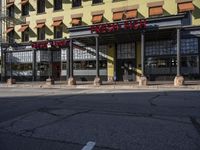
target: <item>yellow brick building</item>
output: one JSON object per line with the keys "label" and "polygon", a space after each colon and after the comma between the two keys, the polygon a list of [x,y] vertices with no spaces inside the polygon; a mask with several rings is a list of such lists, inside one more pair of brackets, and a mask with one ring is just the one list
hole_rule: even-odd
{"label": "yellow brick building", "polygon": [[[98,69],[104,80],[110,80],[139,81],[141,76],[145,76],[149,80],[170,79],[174,78],[176,74],[176,69],[178,75],[182,74],[185,76],[199,76],[199,59],[200,11],[200,0],[122,0],[44,0],[44,2],[35,0],[7,0],[7,9],[13,17],[23,15],[26,21],[21,24],[15,24],[7,25],[7,31],[4,33],[10,36],[14,36],[14,41],[18,43],[24,42],[23,32],[28,29],[26,42],[31,41],[35,43],[45,40],[56,40],[55,32],[60,25],[62,34],[58,31],[59,39],[72,39],[76,47],[73,54],[78,56],[74,57],[74,61],[71,67],[75,68],[72,74],[70,75],[70,64],[65,61],[68,65],[59,66],[60,76],[64,76],[68,71],[68,76],[74,76],[79,76],[78,80],[91,80],[96,75],[95,70],[95,65],[96,58],[92,56],[88,58],[83,52],[79,52],[81,49],[91,54],[93,49],[84,47],[95,47],[95,38],[92,37],[91,26],[100,24],[119,23],[124,27],[124,21],[128,20],[133,22],[139,19],[147,20],[147,25],[145,30],[144,37],[145,41],[141,41],[141,31],[126,31],[122,30],[110,33],[99,33],[97,42],[101,46],[96,47],[105,54],[99,56],[102,57],[97,65],[103,68]],[[177,57],[175,50],[177,49],[178,33],[177,29],[181,31],[179,47],[187,47],[180,57],[188,60],[185,62],[179,62],[183,69],[180,69]],[[43,39],[38,38],[40,28],[45,28],[43,34]],[[94,72],[92,72],[88,66],[93,66]],[[62,51],[62,48],[55,47],[57,51]],[[144,56],[141,55],[142,47],[144,51]],[[78,58],[79,54],[81,56],[85,55],[85,57]],[[14,32],[14,34],[9,35],[10,32]],[[69,70],[64,72],[64,68]],[[86,78],[91,75],[92,78]],[[38,11],[39,8],[42,12]]]}

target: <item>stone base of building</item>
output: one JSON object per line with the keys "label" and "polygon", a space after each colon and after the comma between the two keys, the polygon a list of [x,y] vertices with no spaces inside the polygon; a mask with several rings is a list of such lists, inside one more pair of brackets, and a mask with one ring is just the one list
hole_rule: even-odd
{"label": "stone base of building", "polygon": [[174,86],[180,86],[184,85],[184,77],[182,76],[176,76],[174,80]]}
{"label": "stone base of building", "polygon": [[16,80],[11,78],[10,77],[7,81],[8,86],[9,85],[16,84]]}
{"label": "stone base of building", "polygon": [[149,83],[146,82],[148,82],[146,77],[145,76],[141,76],[139,79],[139,86],[145,86]]}
{"label": "stone base of building", "polygon": [[110,82],[114,82],[114,80],[112,76],[108,76],[107,81]]}
{"label": "stone base of building", "polygon": [[95,77],[94,81],[94,85],[97,86],[101,85],[102,83],[101,79],[99,77]]}
{"label": "stone base of building", "polygon": [[46,80],[46,85],[53,85],[55,83],[54,80],[54,79],[49,78],[47,79]]}
{"label": "stone base of building", "polygon": [[72,77],[71,76],[68,80],[68,85],[72,86],[70,85],[76,85],[76,80]]}

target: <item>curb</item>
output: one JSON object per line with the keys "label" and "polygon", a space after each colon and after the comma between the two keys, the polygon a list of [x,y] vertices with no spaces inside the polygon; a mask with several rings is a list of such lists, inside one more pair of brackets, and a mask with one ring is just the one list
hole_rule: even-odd
{"label": "curb", "polygon": [[65,85],[55,85],[37,84],[15,84],[13,85],[1,84],[0,87],[5,88],[44,88],[55,89],[53,88],[60,89],[114,89],[112,90],[117,89],[122,90],[126,89],[143,90],[141,89],[146,90],[144,89],[149,90],[149,89],[156,90],[162,89],[177,90],[200,90],[200,85],[194,85],[196,86],[188,85],[177,87],[176,87],[172,85],[151,85],[147,86],[131,85],[103,85],[99,86],[91,85],[75,85],[71,86]]}

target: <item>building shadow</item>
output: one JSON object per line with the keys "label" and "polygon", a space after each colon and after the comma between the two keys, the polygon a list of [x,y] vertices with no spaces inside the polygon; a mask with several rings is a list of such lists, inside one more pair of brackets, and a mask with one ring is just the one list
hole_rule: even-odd
{"label": "building shadow", "polygon": [[199,19],[200,17],[200,8],[196,6],[195,7],[195,8],[193,12],[193,15],[195,19]]}

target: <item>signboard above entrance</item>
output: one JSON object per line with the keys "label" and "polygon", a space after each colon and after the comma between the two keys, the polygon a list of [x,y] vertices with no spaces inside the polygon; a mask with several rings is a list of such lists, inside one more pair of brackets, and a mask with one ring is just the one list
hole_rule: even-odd
{"label": "signboard above entrance", "polygon": [[144,19],[140,19],[142,20],[126,20],[122,22],[107,23],[103,24],[92,25],[91,28],[91,33],[109,33],[118,31],[122,29],[127,30],[138,30],[145,29],[147,27],[146,20]]}

